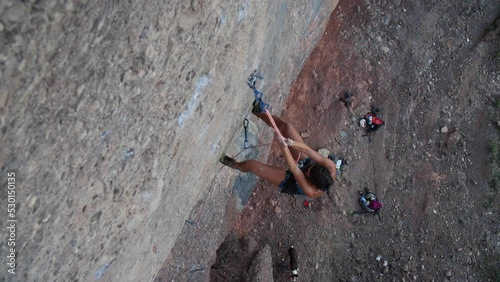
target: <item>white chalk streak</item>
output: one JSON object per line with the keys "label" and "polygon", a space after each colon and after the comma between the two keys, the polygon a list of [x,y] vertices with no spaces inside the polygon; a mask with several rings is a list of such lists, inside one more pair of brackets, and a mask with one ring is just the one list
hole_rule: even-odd
{"label": "white chalk streak", "polygon": [[192,97],[187,106],[186,110],[181,113],[178,118],[178,123],[179,127],[183,128],[186,120],[190,118],[190,117],[197,107],[199,103],[199,98],[202,93],[202,90],[209,84],[210,80],[207,76],[202,76],[197,80],[194,93]]}

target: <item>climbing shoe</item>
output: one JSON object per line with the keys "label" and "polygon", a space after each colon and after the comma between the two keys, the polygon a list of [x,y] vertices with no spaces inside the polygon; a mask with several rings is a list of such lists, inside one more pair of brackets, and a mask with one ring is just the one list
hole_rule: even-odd
{"label": "climbing shoe", "polygon": [[264,112],[263,102],[260,98],[255,100],[254,101],[252,104],[252,114],[257,115],[263,112]]}
{"label": "climbing shoe", "polygon": [[234,169],[237,169],[237,161],[234,159],[229,157],[224,154],[223,154],[219,160],[221,163]]}

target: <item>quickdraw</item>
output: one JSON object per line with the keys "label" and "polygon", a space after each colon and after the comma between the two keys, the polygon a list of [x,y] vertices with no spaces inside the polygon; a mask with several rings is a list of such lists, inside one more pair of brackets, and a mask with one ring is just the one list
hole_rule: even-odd
{"label": "quickdraw", "polygon": [[249,121],[247,118],[244,118],[243,124],[244,128],[244,144],[243,148],[245,149],[247,148],[248,140],[247,133]]}
{"label": "quickdraw", "polygon": [[256,83],[257,78],[258,79],[262,80],[263,78],[261,74],[259,73],[257,69],[247,78],[247,84],[253,91],[255,96],[255,100],[259,102],[257,103],[260,103],[261,107],[263,110],[267,110],[269,107],[269,105],[263,102],[262,99],[263,93],[257,90],[255,85]]}

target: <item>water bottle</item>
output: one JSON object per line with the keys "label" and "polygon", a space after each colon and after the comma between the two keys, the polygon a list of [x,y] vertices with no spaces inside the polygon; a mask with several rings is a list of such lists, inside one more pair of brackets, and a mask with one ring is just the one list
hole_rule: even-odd
{"label": "water bottle", "polygon": [[293,281],[296,281],[296,279],[299,275],[298,274],[298,257],[296,249],[295,249],[292,245],[288,251],[290,256],[290,260],[291,276],[293,279]]}
{"label": "water bottle", "polygon": [[342,160],[340,159],[339,158],[336,162],[336,174],[339,175],[340,175],[341,171],[340,169],[342,164]]}

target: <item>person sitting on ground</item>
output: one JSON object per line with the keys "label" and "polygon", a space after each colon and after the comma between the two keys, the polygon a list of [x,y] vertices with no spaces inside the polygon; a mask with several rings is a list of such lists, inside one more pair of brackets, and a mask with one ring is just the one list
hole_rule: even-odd
{"label": "person sitting on ground", "polygon": [[385,124],[385,122],[377,116],[378,112],[378,108],[372,107],[371,111],[366,114],[360,122],[360,124],[363,128],[367,127],[367,132],[372,132],[378,130],[381,126]]}
{"label": "person sitting on ground", "polygon": [[[244,172],[250,172],[278,187],[282,193],[305,195],[312,198],[319,197],[329,190],[336,176],[336,166],[333,161],[321,155],[306,144],[299,133],[292,125],[278,117],[272,116],[277,126],[283,137],[278,140],[281,151],[289,168],[287,169],[268,165],[255,160],[248,160],[239,162],[225,155],[221,157],[220,162],[234,169]],[[267,115],[263,110],[261,99],[254,101],[253,106],[252,113],[265,122],[268,126],[272,127],[272,123]],[[299,158],[299,164],[294,162]]]}

